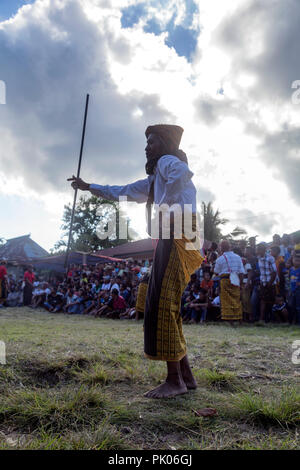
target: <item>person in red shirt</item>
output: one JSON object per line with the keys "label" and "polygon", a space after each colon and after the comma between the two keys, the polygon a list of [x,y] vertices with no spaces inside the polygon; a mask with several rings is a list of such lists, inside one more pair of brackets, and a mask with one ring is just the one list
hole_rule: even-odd
{"label": "person in red shirt", "polygon": [[3,259],[0,263],[0,305],[2,306],[6,299],[7,295],[7,278],[6,261],[4,260]]}
{"label": "person in red shirt", "polygon": [[211,280],[211,276],[209,272],[207,271],[205,272],[204,273],[204,278],[201,283],[200,287],[203,289],[205,289],[208,294],[209,298],[212,298],[213,285],[213,281]]}
{"label": "person in red shirt", "polygon": [[32,300],[33,283],[35,279],[35,276],[33,272],[33,267],[31,264],[27,269],[24,274],[24,284],[25,282],[23,293],[23,302],[24,306],[27,306],[31,304]]}
{"label": "person in red shirt", "polygon": [[108,319],[109,318],[120,318],[120,314],[124,313],[126,309],[126,304],[125,300],[121,295],[120,297],[119,293],[117,289],[112,289],[111,296],[112,296],[111,300],[108,305],[111,309],[112,307],[112,311],[107,314]]}

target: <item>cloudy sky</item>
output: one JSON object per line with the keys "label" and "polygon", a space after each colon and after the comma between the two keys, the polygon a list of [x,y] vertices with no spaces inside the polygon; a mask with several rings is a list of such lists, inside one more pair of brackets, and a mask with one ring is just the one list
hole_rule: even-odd
{"label": "cloudy sky", "polygon": [[[0,103],[3,98],[3,82],[6,87],[6,104],[0,104],[0,203],[1,223],[0,236],[9,238],[30,233],[33,239],[49,250],[60,237],[60,227],[64,204],[72,200],[73,192],[65,178],[76,172],[86,92],[91,94],[82,170],[83,180],[100,184],[125,184],[144,177],[145,147],[144,131],[147,125],[158,123],[175,123],[185,128],[181,146],[187,152],[198,193],[198,201],[211,201],[230,222],[223,228],[227,233],[237,225],[244,227],[250,235],[259,235],[259,240],[269,241],[274,233],[288,233],[300,228],[299,214],[300,192],[300,107],[297,90],[292,88],[293,81],[300,80],[300,0],[186,0],[37,0],[33,1],[0,0]],[[144,207],[135,205],[130,207],[130,214],[134,228],[144,235]]]}

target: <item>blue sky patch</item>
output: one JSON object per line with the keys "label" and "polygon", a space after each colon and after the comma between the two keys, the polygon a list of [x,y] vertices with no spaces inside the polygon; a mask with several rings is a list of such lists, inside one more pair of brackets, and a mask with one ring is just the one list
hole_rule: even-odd
{"label": "blue sky patch", "polygon": [[34,0],[0,0],[0,21],[3,21],[8,19],[13,16],[17,13],[18,9],[24,5],[29,4],[34,2]]}
{"label": "blue sky patch", "polygon": [[146,7],[146,3],[140,3],[136,5],[132,5],[121,10],[122,14],[121,21],[122,28],[130,28],[134,26],[138,22],[141,17],[145,16],[147,12]]}
{"label": "blue sky patch", "polygon": [[160,35],[163,31],[163,29],[159,23],[155,18],[151,18],[153,19],[148,20],[146,24],[143,29],[144,29],[145,32],[149,33],[153,33],[156,35]]}
{"label": "blue sky patch", "polygon": [[194,30],[185,28],[179,25],[168,31],[168,38],[166,38],[165,42],[169,47],[173,47],[176,51],[179,56],[185,56],[189,62],[192,60],[192,55],[196,49],[197,43],[198,32]]}
{"label": "blue sky patch", "polygon": [[169,0],[156,0],[154,1],[142,2],[122,9],[121,23],[123,28],[130,28],[139,22],[140,19],[145,19],[146,23],[143,29],[146,33],[152,33],[156,35],[159,35],[164,32],[168,32],[168,36],[165,41],[166,45],[171,48],[174,48],[178,55],[186,57],[188,61],[192,61],[192,56],[196,48],[199,31],[200,30],[191,28],[193,20],[194,14],[198,12],[198,7],[194,1],[195,0],[186,0],[185,4],[186,10],[185,16],[180,24],[175,25],[175,21],[178,13],[175,11],[170,21],[163,26],[154,15],[149,19],[148,10],[149,6],[156,7],[156,9],[163,8],[168,8]]}

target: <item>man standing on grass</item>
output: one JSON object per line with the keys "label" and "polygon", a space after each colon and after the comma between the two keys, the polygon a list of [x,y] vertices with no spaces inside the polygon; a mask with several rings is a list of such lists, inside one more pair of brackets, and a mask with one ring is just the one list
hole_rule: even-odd
{"label": "man standing on grass", "polygon": [[[232,323],[236,321],[242,322],[243,315],[241,299],[241,288],[245,271],[241,257],[232,251],[229,241],[225,240],[221,242],[220,246],[222,254],[216,261],[214,272],[221,277],[220,288],[221,292],[220,296],[221,304],[221,318]],[[231,277],[232,274],[235,275],[237,283],[233,284]]]}
{"label": "man standing on grass", "polygon": [[[197,385],[189,365],[186,348],[186,344],[182,329],[182,322],[180,312],[181,296],[193,272],[201,265],[203,259],[197,249],[186,249],[189,241],[181,228],[181,238],[174,237],[174,220],[170,225],[170,236],[166,239],[160,223],[159,238],[156,249],[146,297],[144,324],[144,349],[146,357],[153,360],[167,361],[167,377],[165,382],[144,395],[151,398],[164,398],[186,393],[190,389],[195,389]],[[191,180],[193,174],[189,169],[185,153],[178,149],[183,131],[182,127],[171,125],[149,126],[146,130],[147,145],[145,149],[147,161],[146,168],[147,178],[124,186],[105,186],[86,183],[79,178],[73,176],[70,180],[74,189],[89,190],[95,195],[110,200],[118,200],[119,196],[127,196],[128,200],[140,203],[147,202],[148,214],[148,231],[150,235],[151,209],[153,201],[157,207],[169,207],[176,204],[184,211],[185,204],[191,207],[194,231],[196,227],[196,189]]]}
{"label": "man standing on grass", "polygon": [[[268,254],[267,253],[267,246],[265,243],[261,242],[257,247],[258,262],[260,274],[260,322],[263,323],[270,318],[271,314],[271,310],[275,300],[275,289],[277,274],[277,269],[274,257]],[[274,235],[273,239],[277,236]]]}

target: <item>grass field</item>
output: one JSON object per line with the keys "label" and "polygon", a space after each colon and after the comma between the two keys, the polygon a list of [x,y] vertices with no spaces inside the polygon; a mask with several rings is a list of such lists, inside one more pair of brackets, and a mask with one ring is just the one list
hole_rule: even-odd
{"label": "grass field", "polygon": [[[300,366],[292,363],[292,342],[300,338],[300,328],[288,326],[246,326],[234,328],[223,324],[189,325],[184,327],[192,367],[198,383],[198,389],[174,398],[157,400],[145,399],[142,394],[164,379],[166,370],[163,363],[146,360],[143,355],[143,322],[109,320],[78,316],[54,315],[25,308],[0,310],[0,340],[6,342],[7,364],[0,367],[0,449],[186,449],[299,449],[300,399]],[[210,418],[197,417],[195,411],[205,407],[217,408],[218,415]]]}

